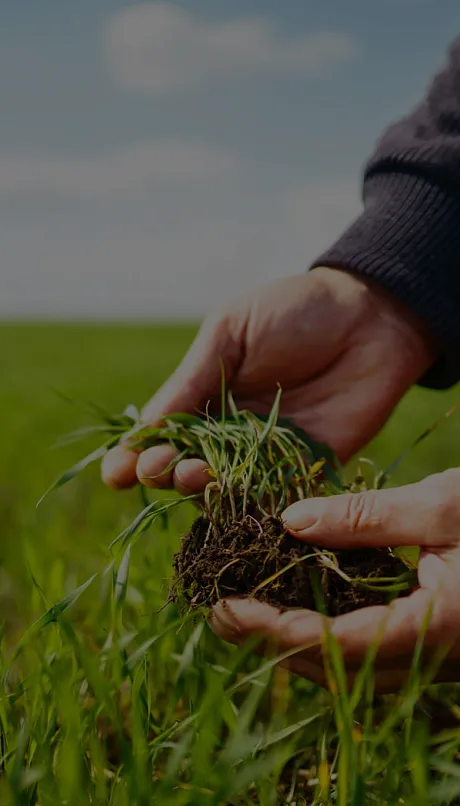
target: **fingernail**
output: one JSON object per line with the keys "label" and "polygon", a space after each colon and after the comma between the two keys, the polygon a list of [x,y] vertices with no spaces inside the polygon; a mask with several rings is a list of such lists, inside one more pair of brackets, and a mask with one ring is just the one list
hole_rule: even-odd
{"label": "fingernail", "polygon": [[282,519],[284,526],[289,530],[295,532],[305,531],[311,527],[317,522],[319,513],[318,511],[320,502],[311,500],[313,501],[301,501],[291,505],[283,512]]}

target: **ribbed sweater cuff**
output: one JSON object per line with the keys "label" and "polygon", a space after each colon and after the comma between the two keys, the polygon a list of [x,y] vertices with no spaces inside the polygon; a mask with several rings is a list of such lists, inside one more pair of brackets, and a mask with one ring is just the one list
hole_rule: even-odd
{"label": "ribbed sweater cuff", "polygon": [[410,307],[426,325],[441,346],[443,356],[419,383],[436,388],[448,388],[460,378],[460,193],[458,189],[403,172],[370,175],[365,182],[365,208],[363,214],[356,220],[335,245],[316,260],[311,268],[323,266],[347,269],[375,281]]}

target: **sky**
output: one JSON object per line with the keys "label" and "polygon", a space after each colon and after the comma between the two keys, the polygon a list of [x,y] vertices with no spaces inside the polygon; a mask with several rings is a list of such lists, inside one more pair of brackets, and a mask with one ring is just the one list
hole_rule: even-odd
{"label": "sky", "polygon": [[382,131],[420,101],[435,72],[442,66],[449,45],[460,31],[459,0],[240,0],[215,0],[127,2],[119,0],[0,0],[0,318],[131,319],[195,318],[267,281],[301,272],[359,216],[362,169]]}

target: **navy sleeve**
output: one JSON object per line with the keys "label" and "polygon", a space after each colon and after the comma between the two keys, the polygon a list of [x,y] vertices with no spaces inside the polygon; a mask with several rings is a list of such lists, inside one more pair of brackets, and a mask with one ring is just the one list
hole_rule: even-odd
{"label": "navy sleeve", "polygon": [[365,169],[363,191],[364,208],[361,215],[334,245],[317,259],[311,267],[324,266],[342,268],[374,280],[409,306],[425,323],[441,347],[443,356],[420,383],[436,388],[447,388],[460,379],[460,38],[452,46],[446,66],[434,79],[423,102],[407,117],[391,127],[383,136]]}

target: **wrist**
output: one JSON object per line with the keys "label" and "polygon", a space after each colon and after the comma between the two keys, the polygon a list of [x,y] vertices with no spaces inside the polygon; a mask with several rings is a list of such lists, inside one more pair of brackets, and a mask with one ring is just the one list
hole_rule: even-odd
{"label": "wrist", "polygon": [[[417,379],[423,376],[441,356],[441,348],[433,334],[423,320],[404,302],[387,290],[374,280],[363,276],[351,270],[335,267],[319,266],[311,270],[327,274],[333,272],[343,277],[347,276],[351,282],[355,283],[359,293],[360,302],[359,307],[361,317],[371,320],[376,329],[388,330],[395,349],[400,349],[405,358],[408,373]],[[389,361],[394,357],[389,355]]]}

